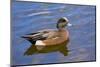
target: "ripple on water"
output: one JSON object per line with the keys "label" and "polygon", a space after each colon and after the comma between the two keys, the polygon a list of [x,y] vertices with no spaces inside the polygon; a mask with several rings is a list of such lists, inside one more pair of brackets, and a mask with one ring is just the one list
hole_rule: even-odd
{"label": "ripple on water", "polygon": [[[47,63],[52,63],[65,62],[82,61],[88,61],[95,60],[95,6],[85,6],[61,4],[53,4],[45,3],[47,4],[40,3],[36,3],[18,2],[14,2],[12,6],[13,6],[12,9],[12,37],[13,40],[12,45],[13,45],[12,49],[13,53],[12,52],[13,60],[13,64],[27,64],[34,63],[32,64]],[[45,54],[40,54],[28,56],[24,56],[23,53],[29,48],[31,44],[27,41],[23,39],[22,39],[19,37],[28,33],[35,32],[39,30],[44,29],[52,28],[56,29],[56,26],[55,28],[58,19],[63,16],[68,17],[69,20],[72,25],[73,23],[73,26],[69,27],[67,27],[70,33],[70,43],[68,44],[69,54],[68,56],[64,56],[58,52],[49,53]]]}

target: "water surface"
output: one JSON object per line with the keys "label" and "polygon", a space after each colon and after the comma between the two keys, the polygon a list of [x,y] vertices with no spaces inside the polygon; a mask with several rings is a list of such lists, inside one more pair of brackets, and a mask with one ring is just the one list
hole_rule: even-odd
{"label": "water surface", "polygon": [[[27,2],[19,2],[14,1],[13,3],[12,1],[12,20],[11,24],[12,32],[12,52],[12,64],[17,65],[35,64],[55,63],[66,62],[87,61],[94,61],[95,59],[95,24],[96,24],[95,19],[95,6],[83,5],[79,5],[61,4],[45,3]],[[29,56],[25,56],[23,55],[26,50],[31,46],[31,43],[26,40],[20,37],[28,33],[39,31],[39,30],[51,28],[56,29],[56,24],[58,19],[62,17],[66,17],[68,18],[70,23],[74,25],[70,27],[65,28],[69,30],[70,34],[70,41],[66,47],[68,47],[69,52],[67,56],[65,56],[60,53],[56,51],[48,53],[46,53],[34,54]]]}

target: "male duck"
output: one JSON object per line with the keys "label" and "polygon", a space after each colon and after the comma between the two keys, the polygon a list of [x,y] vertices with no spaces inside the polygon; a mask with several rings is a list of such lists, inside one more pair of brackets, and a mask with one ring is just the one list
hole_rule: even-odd
{"label": "male duck", "polygon": [[[69,33],[67,29],[66,31],[65,27],[68,25],[71,26],[71,25],[66,17],[63,17],[59,19],[56,26],[58,30],[48,29],[40,31],[39,31],[35,33],[28,34],[24,36],[21,37],[24,38],[31,42],[33,44],[35,44],[35,46],[38,46],[36,47],[40,46],[44,46],[42,47],[47,46],[56,45],[62,43],[67,40],[69,39]],[[37,49],[38,49],[38,48],[37,47]]]}

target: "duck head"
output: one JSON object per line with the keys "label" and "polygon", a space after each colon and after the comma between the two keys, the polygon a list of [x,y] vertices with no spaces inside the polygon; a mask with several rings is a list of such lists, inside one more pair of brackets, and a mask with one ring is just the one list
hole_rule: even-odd
{"label": "duck head", "polygon": [[72,26],[72,24],[70,24],[68,19],[65,17],[63,17],[59,19],[57,23],[57,28],[58,30],[62,30],[67,26]]}

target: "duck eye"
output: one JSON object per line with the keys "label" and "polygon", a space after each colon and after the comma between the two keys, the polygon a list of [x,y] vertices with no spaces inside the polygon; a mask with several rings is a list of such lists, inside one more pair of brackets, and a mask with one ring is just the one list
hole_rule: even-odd
{"label": "duck eye", "polygon": [[66,20],[62,20],[62,22],[66,22]]}

